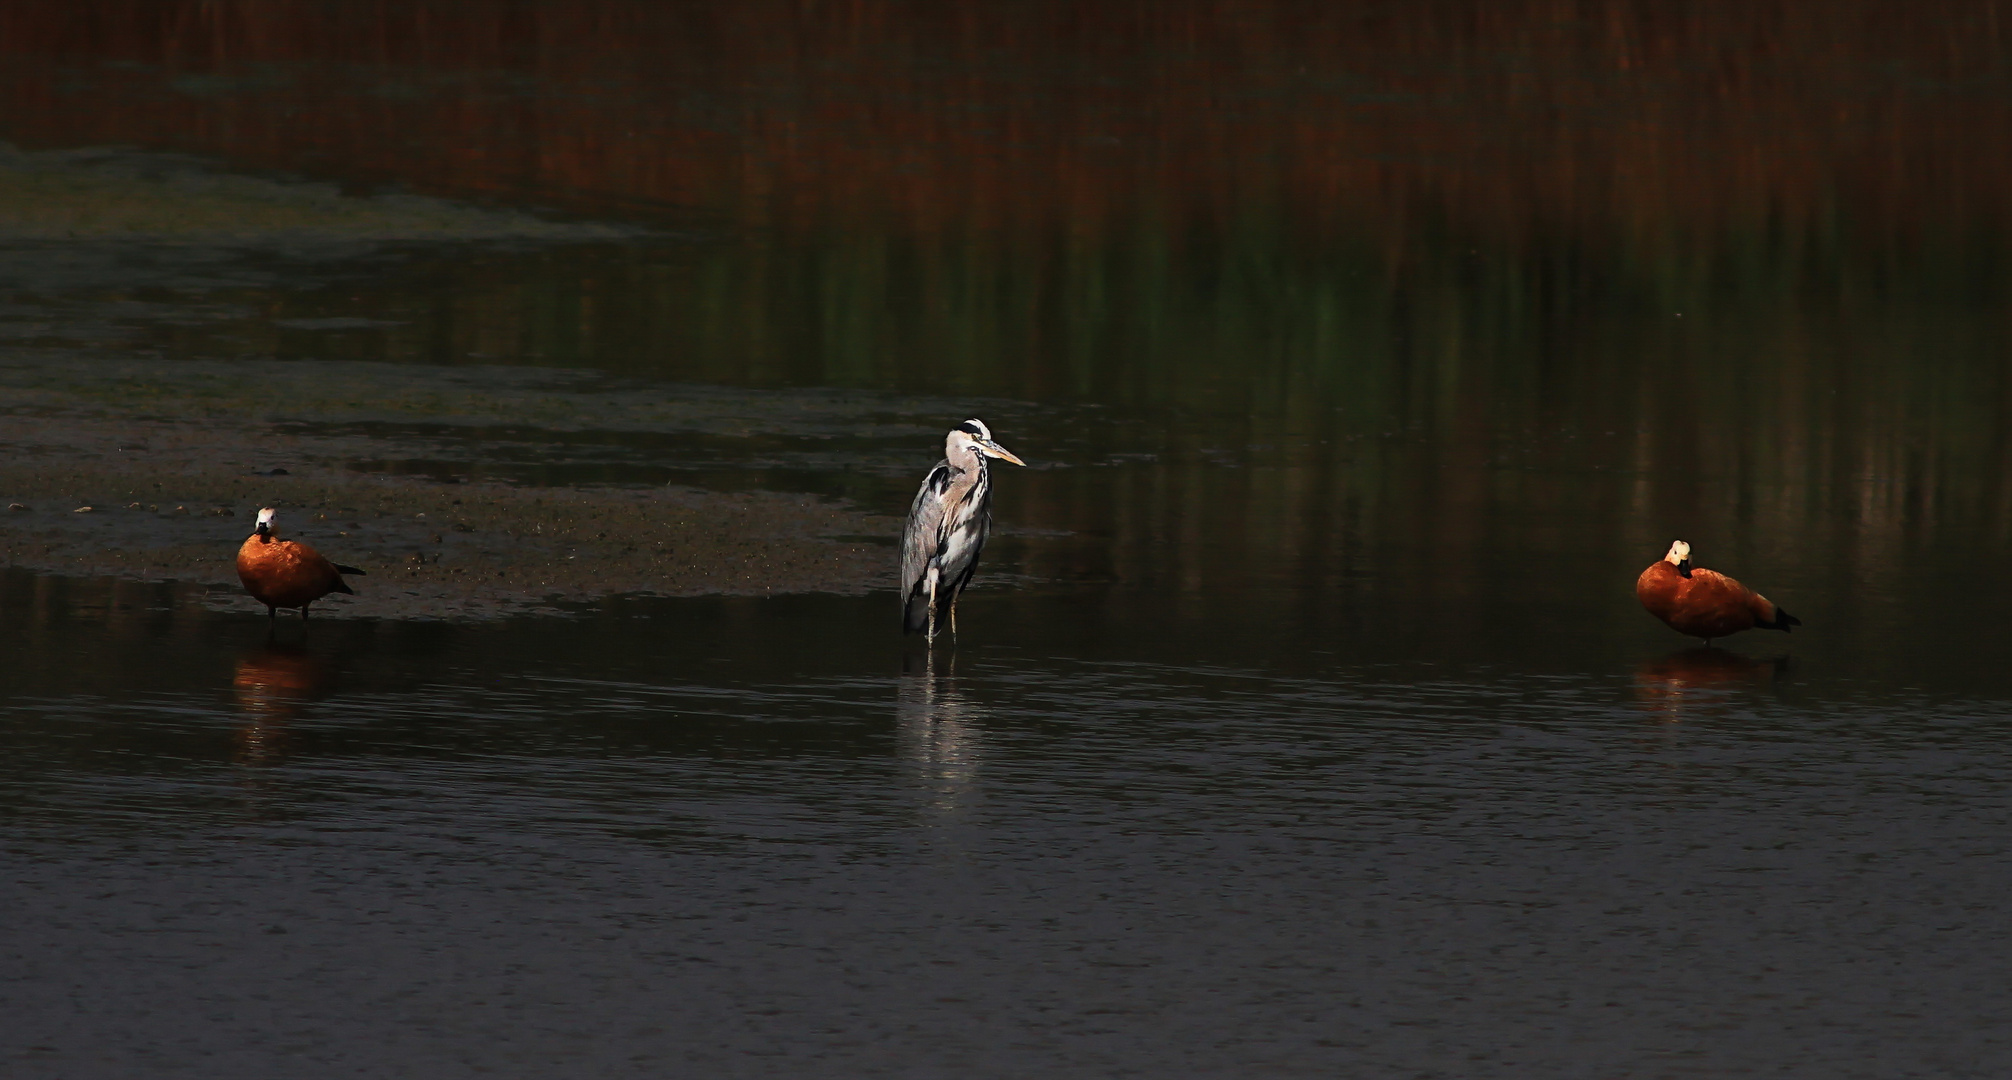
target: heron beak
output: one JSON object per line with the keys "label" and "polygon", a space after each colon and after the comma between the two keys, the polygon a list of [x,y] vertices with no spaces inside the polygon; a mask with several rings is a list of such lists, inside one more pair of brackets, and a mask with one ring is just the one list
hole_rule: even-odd
{"label": "heron beak", "polygon": [[976,443],[984,453],[988,456],[1004,460],[1024,467],[1026,463],[1015,455],[995,442],[987,440],[981,440]]}

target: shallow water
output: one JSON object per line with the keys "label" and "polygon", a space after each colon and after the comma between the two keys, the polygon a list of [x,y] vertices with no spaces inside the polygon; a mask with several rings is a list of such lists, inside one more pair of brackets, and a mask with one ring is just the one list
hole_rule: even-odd
{"label": "shallow water", "polygon": [[[551,618],[266,620],[200,585],[0,572],[0,1026],[10,1076],[652,1075],[1995,1076],[2012,1064],[2001,897],[2012,884],[2012,670],[1998,653],[2012,526],[2003,30],[1956,9],[1837,5],[1820,31],[1784,7],[1660,22],[1623,5],[1577,21],[1540,4],[1328,18],[1298,4],[1222,4],[1153,26],[1025,4],[990,27],[777,7],[773,24],[605,3],[522,7],[486,36],[453,4],[387,54],[311,5],[121,7],[88,33],[54,4],[6,13],[8,168],[115,169],[123,191],[119,234],[0,236],[0,418],[201,416],[336,446],[314,468],[513,484],[807,493],[898,516],[949,423],[975,412],[1034,467],[997,472],[997,531],[953,644],[928,651],[894,633],[893,594],[600,600]],[[1699,650],[1641,612],[1631,581],[1677,535],[1806,621]],[[340,207],[314,229],[221,235],[146,216],[185,194]],[[394,206],[466,231],[418,237],[363,203],[386,180],[419,191]],[[145,148],[62,160],[34,155],[81,142]],[[522,204],[579,223],[527,226]]]}
{"label": "shallow water", "polygon": [[4,719],[10,911],[9,1024],[39,1040],[15,1064],[52,1075],[503,1072],[956,1074],[1399,1071],[1420,1075],[1988,1074],[2005,1055],[2000,908],[2011,812],[2005,698],[1869,685],[1822,650],[1778,665],[1567,631],[1545,647],[1452,656],[1242,624],[1226,641],[1164,609],[1134,612],[1164,632],[1117,634],[1068,589],[1014,603],[975,593],[964,616],[983,636],[933,658],[860,630],[888,618],[885,598],[619,602],[576,617],[481,628],[332,622],[270,639],[260,617],[215,615],[168,587],[107,587],[10,577],[9,610],[46,613],[11,629]]}

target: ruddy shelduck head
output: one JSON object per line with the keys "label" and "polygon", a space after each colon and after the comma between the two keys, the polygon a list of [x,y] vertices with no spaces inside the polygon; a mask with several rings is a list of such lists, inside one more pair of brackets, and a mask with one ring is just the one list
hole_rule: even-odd
{"label": "ruddy shelduck head", "polygon": [[1689,558],[1691,550],[1691,545],[1679,539],[1674,541],[1663,560],[1676,567],[1679,573],[1687,579],[1690,575],[1691,566]]}
{"label": "ruddy shelduck head", "polygon": [[274,508],[262,508],[259,512],[254,532],[262,539],[268,538],[272,535],[275,512]]}

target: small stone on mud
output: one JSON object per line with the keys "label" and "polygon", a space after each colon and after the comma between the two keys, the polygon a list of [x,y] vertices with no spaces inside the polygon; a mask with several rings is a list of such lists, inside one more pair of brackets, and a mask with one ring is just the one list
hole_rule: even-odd
{"label": "small stone on mud", "polygon": [[91,506],[80,506],[73,513],[87,513],[92,512],[94,508]]}
{"label": "small stone on mud", "polygon": [[32,508],[24,504],[16,502],[16,503],[9,503],[8,510],[16,512],[27,511]]}

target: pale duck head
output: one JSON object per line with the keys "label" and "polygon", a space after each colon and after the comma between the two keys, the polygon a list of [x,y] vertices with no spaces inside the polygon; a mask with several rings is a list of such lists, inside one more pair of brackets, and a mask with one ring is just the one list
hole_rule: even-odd
{"label": "pale duck head", "polygon": [[1691,545],[1680,539],[1674,541],[1663,560],[1675,566],[1681,575],[1688,578],[1690,575],[1691,565],[1690,561]]}

